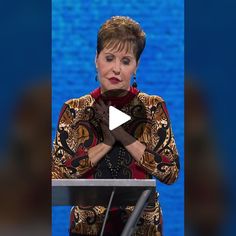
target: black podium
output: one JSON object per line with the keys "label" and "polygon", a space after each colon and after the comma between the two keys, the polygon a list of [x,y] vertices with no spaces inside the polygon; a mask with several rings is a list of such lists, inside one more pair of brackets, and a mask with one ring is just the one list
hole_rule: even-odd
{"label": "black podium", "polygon": [[[154,198],[150,197],[155,193],[156,187],[156,183],[154,179],[143,180],[131,179],[57,179],[59,180],[53,179],[52,182],[52,203],[54,206],[61,205],[72,205],[70,206],[79,205],[87,206],[92,205],[98,205],[106,207],[108,210],[105,217],[103,229],[104,228],[106,220],[110,207],[123,206],[135,206],[134,210],[127,222],[122,232],[121,236],[127,236],[131,235],[147,203],[154,203]],[[101,235],[103,234],[103,230],[102,231]]]}

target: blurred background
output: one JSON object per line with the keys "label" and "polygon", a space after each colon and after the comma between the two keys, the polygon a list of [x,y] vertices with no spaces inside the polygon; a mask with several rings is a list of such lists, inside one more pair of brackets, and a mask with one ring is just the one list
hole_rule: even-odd
{"label": "blurred background", "polygon": [[51,211],[50,170],[51,128],[51,25],[51,2],[47,0],[33,1],[26,0],[18,1],[11,0],[9,1],[1,1],[0,6],[0,13],[1,17],[0,26],[0,49],[1,53],[0,62],[0,86],[1,90],[0,95],[0,108],[1,112],[0,121],[0,184],[1,188],[0,201],[0,235],[50,235],[51,231]]}
{"label": "blurred background", "polygon": [[235,235],[236,231],[235,226],[236,219],[235,214],[236,210],[235,203],[236,198],[235,181],[235,166],[236,162],[235,155],[235,87],[236,72],[235,74],[236,62],[235,58],[236,52],[236,33],[235,18],[236,2],[232,0],[220,1],[207,1],[199,0],[197,1],[185,1],[185,235]]}

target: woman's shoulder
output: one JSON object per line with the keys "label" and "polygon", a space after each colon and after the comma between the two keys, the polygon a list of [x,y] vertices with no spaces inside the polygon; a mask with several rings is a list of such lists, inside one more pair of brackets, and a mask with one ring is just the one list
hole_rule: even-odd
{"label": "woman's shoulder", "polygon": [[156,95],[152,95],[142,92],[141,91],[138,95],[138,98],[143,102],[148,103],[154,105],[156,104],[165,102],[163,98],[160,96]]}
{"label": "woman's shoulder", "polygon": [[72,124],[73,123],[75,118],[77,119],[82,114],[84,114],[84,110],[93,103],[94,100],[91,95],[88,94],[78,98],[74,98],[70,99],[65,102],[64,103],[60,111],[59,117],[59,121],[62,123]]}
{"label": "woman's shoulder", "polygon": [[70,107],[71,108],[82,108],[88,106],[89,106],[94,102],[94,98],[89,94],[82,96],[78,98],[73,98],[68,100],[64,103],[65,105]]}

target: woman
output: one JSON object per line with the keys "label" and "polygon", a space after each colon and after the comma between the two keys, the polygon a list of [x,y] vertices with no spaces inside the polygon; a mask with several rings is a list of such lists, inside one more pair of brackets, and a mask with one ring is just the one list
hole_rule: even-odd
{"label": "woman", "polygon": [[[96,78],[101,86],[89,94],[77,99],[72,99],[66,102],[61,110],[53,152],[52,178],[56,179],[63,178],[99,178],[148,179],[154,176],[163,183],[172,184],[177,178],[179,170],[179,159],[166,107],[162,98],[158,96],[151,96],[141,92],[136,87],[136,71],[139,63],[139,59],[145,46],[145,34],[138,23],[128,17],[115,16],[106,21],[101,27],[98,33],[97,46],[97,53],[95,59],[97,74]],[[72,208],[71,215],[70,231],[71,235],[99,235],[106,209],[100,206],[86,207],[77,206]],[[160,207],[156,196],[156,204],[147,206],[137,225],[134,235],[162,235],[162,220]],[[132,116],[132,110],[141,101],[145,107],[146,119],[137,119],[115,129],[110,131],[108,127],[108,109],[109,104]],[[107,235],[120,235],[127,219],[134,208],[130,206],[125,208],[113,209],[109,212],[109,217],[105,231]],[[134,85],[130,86],[132,75],[134,79]]]}

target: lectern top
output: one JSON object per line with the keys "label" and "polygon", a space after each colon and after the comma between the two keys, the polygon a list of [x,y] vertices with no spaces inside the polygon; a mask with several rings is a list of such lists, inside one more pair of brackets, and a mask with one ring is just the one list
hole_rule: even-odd
{"label": "lectern top", "polygon": [[65,186],[69,187],[73,186],[94,187],[100,187],[98,186],[105,187],[155,187],[157,182],[153,179],[53,179],[52,182],[52,186]]}

